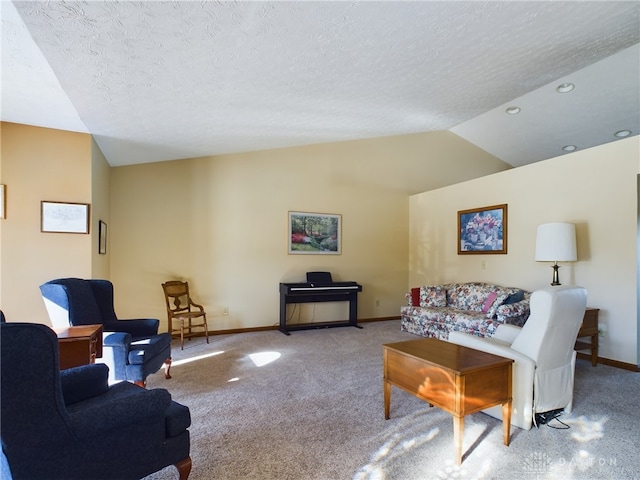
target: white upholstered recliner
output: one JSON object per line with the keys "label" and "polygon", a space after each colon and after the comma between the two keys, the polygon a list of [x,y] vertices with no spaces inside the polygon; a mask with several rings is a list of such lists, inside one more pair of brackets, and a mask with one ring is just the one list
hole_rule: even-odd
{"label": "white upholstered recliner", "polygon": [[[575,362],[576,356],[574,349],[577,334],[583,319],[587,301],[587,293],[584,288],[573,286],[560,286],[538,290],[533,293],[530,300],[530,316],[522,328],[506,324],[500,325],[493,336],[483,338],[460,332],[451,332],[448,340],[454,343],[501,356],[513,359],[512,388],[513,405],[511,421],[512,425],[528,430],[532,426],[535,413],[541,413],[563,408],[570,413],[572,406]],[[492,416],[501,419],[501,405],[483,411]]]}

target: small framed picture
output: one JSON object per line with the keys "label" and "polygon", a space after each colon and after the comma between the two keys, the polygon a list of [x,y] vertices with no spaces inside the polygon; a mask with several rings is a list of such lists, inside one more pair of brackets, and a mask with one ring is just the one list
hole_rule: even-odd
{"label": "small framed picture", "polygon": [[59,202],[41,201],[41,232],[89,234],[89,204],[79,203]]}
{"label": "small framed picture", "polygon": [[341,215],[297,212],[289,212],[288,249],[288,254],[341,254]]}
{"label": "small framed picture", "polygon": [[99,228],[98,243],[99,241],[98,250],[98,254],[107,254],[107,224],[101,220],[99,222]]}
{"label": "small framed picture", "polygon": [[507,204],[458,211],[458,254],[507,254]]}
{"label": "small framed picture", "polygon": [[6,206],[5,207],[6,202],[6,188],[4,184],[0,184],[0,219],[2,219],[6,218],[6,210],[5,212]]}

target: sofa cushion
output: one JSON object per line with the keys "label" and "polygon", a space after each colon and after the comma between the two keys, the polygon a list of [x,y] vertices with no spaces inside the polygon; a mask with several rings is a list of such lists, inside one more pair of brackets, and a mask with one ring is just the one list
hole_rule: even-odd
{"label": "sofa cushion", "polygon": [[487,318],[483,313],[456,310],[450,307],[438,308],[405,306],[401,308],[401,330],[417,335],[425,337],[438,338],[442,340],[447,340],[450,331],[461,331],[480,336],[490,336],[494,334],[496,329],[499,324],[496,320]]}
{"label": "sofa cushion", "polygon": [[530,309],[529,308],[529,300],[531,293],[525,291],[524,294],[523,300],[513,303],[507,303],[505,302],[496,309],[496,316],[499,321],[503,323],[506,323],[522,327],[528,318]]}
{"label": "sofa cushion", "polygon": [[479,282],[471,282],[473,283],[453,284],[449,285],[447,289],[447,305],[455,309],[482,313],[488,296],[491,292],[502,293],[497,291],[497,286]]}
{"label": "sofa cushion", "polygon": [[492,318],[496,316],[497,310],[504,302],[509,296],[511,292],[498,289],[495,300],[493,302],[486,313],[487,318]]}
{"label": "sofa cushion", "polygon": [[420,301],[419,306],[424,307],[445,307],[447,302],[446,293],[446,289],[442,286],[421,286],[420,289]]}
{"label": "sofa cushion", "polygon": [[410,297],[408,298],[409,302],[409,305],[415,306],[419,306],[420,304],[420,292],[421,288],[420,287],[416,287],[411,289]]}
{"label": "sofa cushion", "polygon": [[490,292],[486,300],[482,310],[483,313],[488,313],[490,309],[493,305],[495,302],[497,297],[497,293],[495,292]]}
{"label": "sofa cushion", "polygon": [[525,292],[522,290],[518,290],[518,291],[508,296],[503,303],[504,304],[511,304],[519,302],[523,300]]}

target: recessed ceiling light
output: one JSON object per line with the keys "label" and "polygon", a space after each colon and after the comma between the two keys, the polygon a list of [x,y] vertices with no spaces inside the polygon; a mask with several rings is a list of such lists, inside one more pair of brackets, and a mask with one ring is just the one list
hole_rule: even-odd
{"label": "recessed ceiling light", "polygon": [[614,135],[619,138],[623,138],[629,136],[632,132],[629,130],[622,130],[615,132]]}
{"label": "recessed ceiling light", "polygon": [[567,145],[563,147],[562,146],[562,150],[568,152],[574,151],[578,148],[574,145]]}
{"label": "recessed ceiling light", "polygon": [[559,93],[566,93],[572,91],[575,87],[575,85],[571,83],[562,83],[556,87],[556,91]]}
{"label": "recessed ceiling light", "polygon": [[521,109],[521,108],[516,106],[512,106],[510,107],[509,107],[505,110],[507,114],[514,115],[520,113]]}

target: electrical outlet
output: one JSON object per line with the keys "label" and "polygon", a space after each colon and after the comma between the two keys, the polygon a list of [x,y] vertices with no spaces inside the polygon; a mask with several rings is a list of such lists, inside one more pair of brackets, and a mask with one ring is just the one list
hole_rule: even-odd
{"label": "electrical outlet", "polygon": [[484,269],[482,270],[486,269],[486,260],[481,260],[481,269]]}
{"label": "electrical outlet", "polygon": [[228,316],[229,314],[229,309],[228,307],[224,307],[223,310],[223,314],[224,316]]}
{"label": "electrical outlet", "polygon": [[375,306],[378,307],[380,306],[380,301],[381,300],[377,299],[375,301]]}

